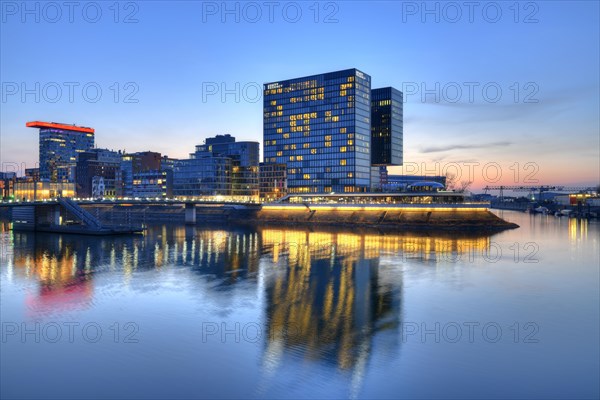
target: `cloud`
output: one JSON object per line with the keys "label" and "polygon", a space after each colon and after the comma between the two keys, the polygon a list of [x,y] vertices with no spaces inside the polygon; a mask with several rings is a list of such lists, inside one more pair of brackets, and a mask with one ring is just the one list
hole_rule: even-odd
{"label": "cloud", "polygon": [[420,149],[421,153],[428,153],[441,152],[453,150],[464,149],[477,149],[482,148],[503,147],[508,146],[512,144],[512,142],[506,141],[502,141],[498,142],[494,142],[485,144],[453,144],[438,146],[433,146],[423,147]]}

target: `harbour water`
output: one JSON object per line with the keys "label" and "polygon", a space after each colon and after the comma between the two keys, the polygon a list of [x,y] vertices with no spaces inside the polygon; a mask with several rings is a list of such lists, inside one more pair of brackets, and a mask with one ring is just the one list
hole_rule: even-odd
{"label": "harbour water", "polygon": [[21,398],[319,398],[599,398],[600,352],[600,222],[497,210],[499,216],[521,227],[496,234],[462,235],[454,233],[382,233],[375,230],[350,230],[163,225],[150,226],[144,236],[99,237],[13,232],[6,223],[0,229],[2,247],[0,277],[2,335],[0,357],[0,398]]}

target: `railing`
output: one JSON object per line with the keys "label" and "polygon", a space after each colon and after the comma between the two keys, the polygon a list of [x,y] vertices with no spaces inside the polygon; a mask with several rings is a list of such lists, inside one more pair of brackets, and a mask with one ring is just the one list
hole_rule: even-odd
{"label": "railing", "polygon": [[56,200],[58,200],[59,204],[65,208],[65,209],[85,223],[87,225],[94,228],[101,229],[102,225],[100,221],[94,216],[90,213],[82,208],[76,203],[72,199],[60,197]]}

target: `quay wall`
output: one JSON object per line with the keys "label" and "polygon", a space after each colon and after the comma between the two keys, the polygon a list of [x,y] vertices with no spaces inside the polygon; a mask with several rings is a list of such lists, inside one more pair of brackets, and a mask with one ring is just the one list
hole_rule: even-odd
{"label": "quay wall", "polygon": [[[413,209],[388,207],[383,208],[343,207],[296,206],[292,207],[235,207],[219,205],[198,205],[196,209],[196,223],[200,225],[218,223],[230,223],[246,225],[313,226],[333,226],[349,228],[360,227],[370,227],[395,230],[412,229],[497,231],[519,227],[505,221],[484,208],[417,208]],[[133,205],[125,206],[119,205],[102,204],[81,206],[105,223],[122,226],[161,222],[185,223],[185,209],[183,205]]]}
{"label": "quay wall", "polygon": [[518,225],[507,222],[485,209],[477,209],[407,210],[386,210],[322,209],[315,208],[309,209],[289,209],[282,208],[264,208],[257,212],[252,222],[270,225],[291,225],[314,226],[323,225],[352,227],[367,226],[389,229],[431,229],[454,230],[489,230],[494,231],[517,228]]}

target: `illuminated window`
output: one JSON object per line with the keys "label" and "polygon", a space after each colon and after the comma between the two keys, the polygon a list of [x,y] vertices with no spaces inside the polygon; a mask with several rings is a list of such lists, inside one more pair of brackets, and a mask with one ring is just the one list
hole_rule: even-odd
{"label": "illuminated window", "polygon": [[344,146],[343,146],[341,147],[340,148],[340,152],[346,152],[347,150],[348,149]]}
{"label": "illuminated window", "polygon": [[347,163],[346,159],[341,159],[340,161],[340,165],[342,166],[346,166],[347,164]]}
{"label": "illuminated window", "polygon": [[303,146],[303,148],[307,149],[305,148],[310,148],[310,143],[304,143]]}
{"label": "illuminated window", "polygon": [[317,149],[313,149],[315,148],[311,149],[311,154],[317,154]]}

